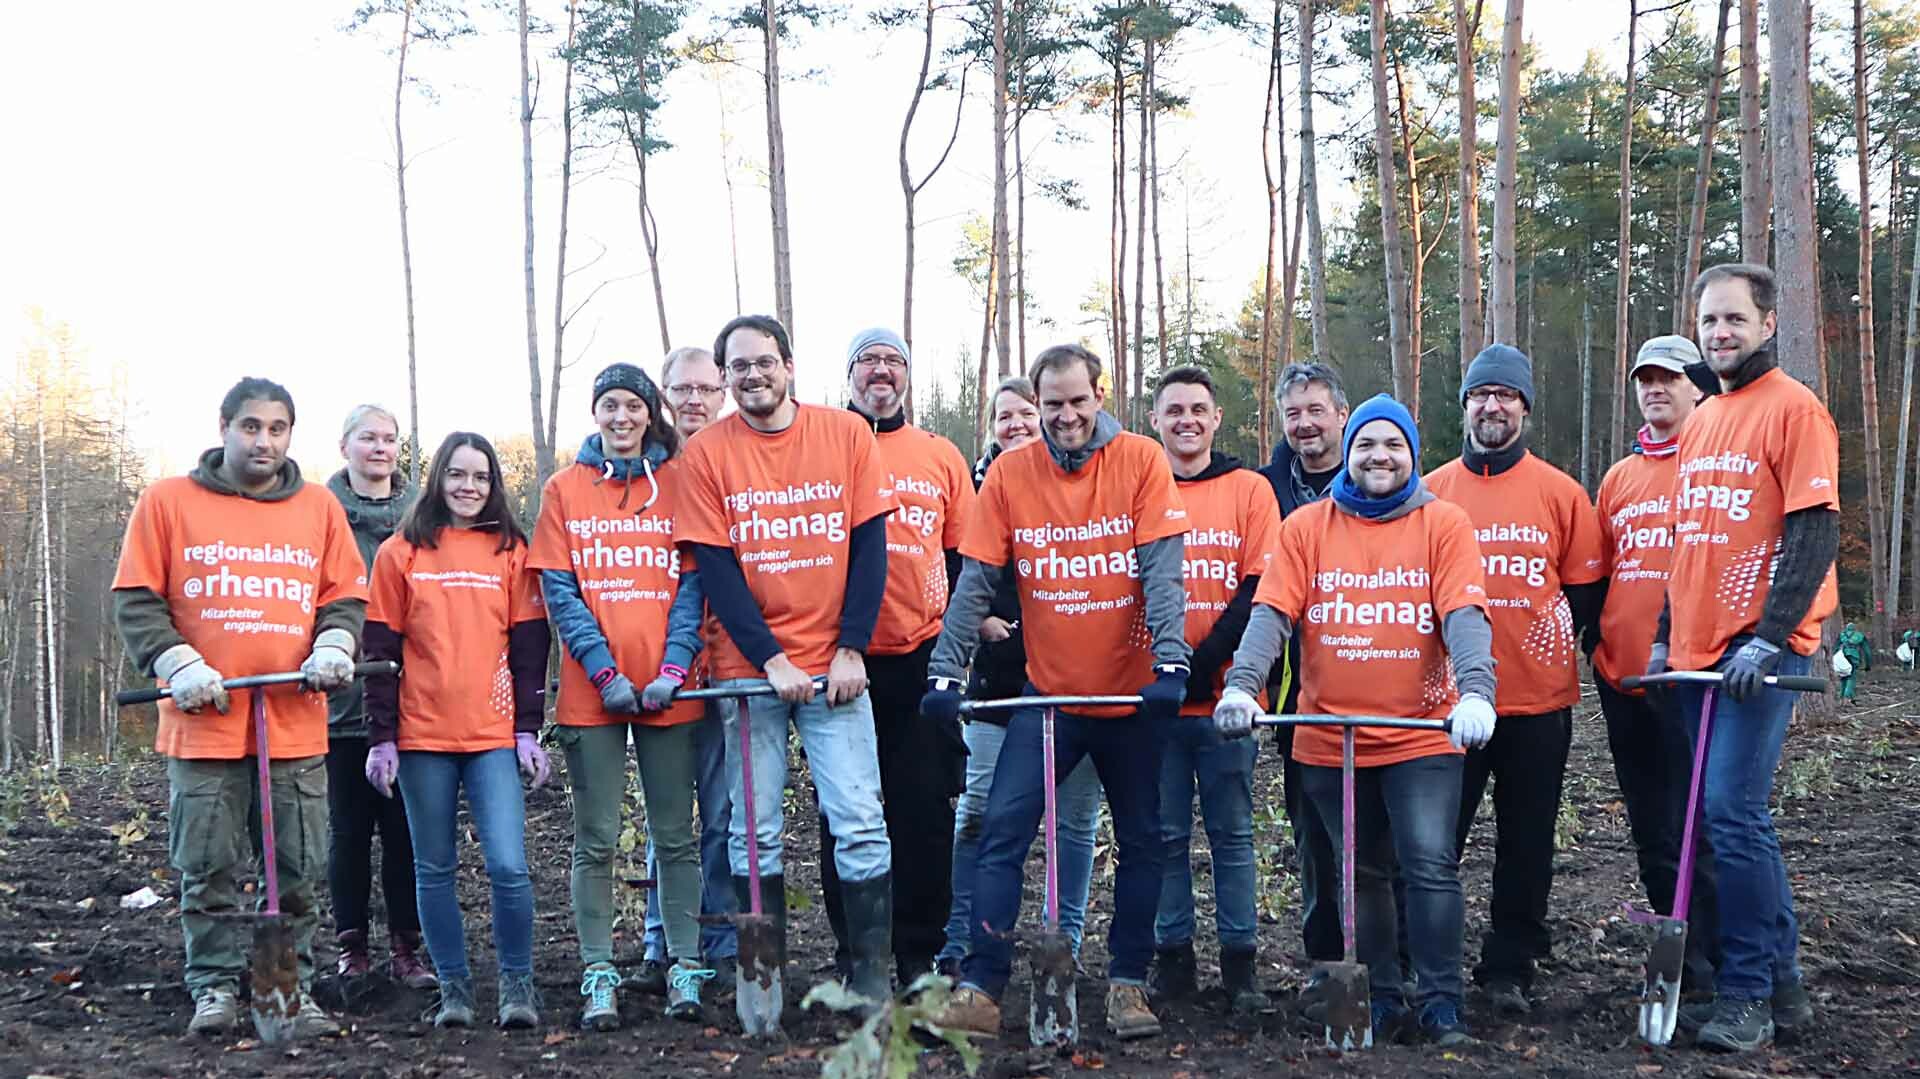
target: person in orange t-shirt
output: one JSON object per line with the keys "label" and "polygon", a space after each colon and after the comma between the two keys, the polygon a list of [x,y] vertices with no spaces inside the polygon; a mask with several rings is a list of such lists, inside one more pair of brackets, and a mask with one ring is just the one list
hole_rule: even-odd
{"label": "person in orange t-shirt", "polygon": [[[1629,376],[1644,423],[1628,456],[1612,465],[1598,489],[1597,507],[1609,562],[1609,582],[1591,657],[1614,768],[1635,846],[1641,883],[1653,911],[1672,911],[1692,772],[1693,746],[1672,692],[1622,689],[1622,679],[1644,672],[1666,595],[1673,553],[1672,494],[1678,473],[1678,435],[1702,397],[1688,374],[1688,367],[1705,364],[1691,339],[1669,334],[1643,343]],[[1711,854],[1702,843],[1696,851],[1689,911],[1680,914],[1690,922],[1683,979],[1689,989],[1710,987],[1718,955],[1715,916],[1717,905]]]}
{"label": "person in orange t-shirt", "polygon": [[1190,520],[1184,543],[1185,636],[1194,653],[1182,717],[1168,735],[1160,773],[1160,814],[1165,853],[1155,930],[1155,995],[1164,1001],[1188,997],[1198,991],[1194,945],[1194,884],[1190,855],[1194,799],[1198,795],[1211,856],[1222,983],[1235,1013],[1252,1014],[1268,1009],[1268,1000],[1256,985],[1257,930],[1252,778],[1258,744],[1251,739],[1225,740],[1208,720],[1251,612],[1253,596],[1270,559],[1280,525],[1279,505],[1266,478],[1213,448],[1222,417],[1211,378],[1203,367],[1182,365],[1164,373],[1157,384],[1150,421],[1162,444]]}
{"label": "person in orange t-shirt", "polygon": [[[823,813],[835,838],[834,858],[847,917],[853,990],[875,1002],[891,998],[892,852],[887,832],[865,658],[872,640],[887,581],[886,519],[899,505],[870,425],[851,411],[798,403],[791,394],[795,363],[785,330],[776,319],[756,315],[738,317],[723,327],[714,345],[739,410],[697,432],[684,451],[674,539],[697,563],[710,607],[724,631],[709,646],[712,675],[718,687],[770,682],[778,696],[728,702],[724,715],[730,792],[734,808],[729,851],[737,900],[745,910],[749,886],[739,724],[750,724],[763,909],[773,918],[779,962],[784,962],[785,919],[782,829],[789,723],[800,734]],[[815,692],[814,678],[827,680],[825,696]]]}
{"label": "person in orange t-shirt", "polygon": [[1010,567],[1017,577],[1029,685],[1045,695],[1140,694],[1141,708],[1090,707],[1057,711],[1055,775],[1043,775],[1040,711],[1018,711],[1011,717],[983,819],[971,913],[973,932],[962,968],[962,983],[939,1022],[992,1037],[999,1032],[999,1000],[1011,976],[1011,931],[1019,910],[1025,860],[1041,818],[1045,784],[1063,782],[1086,755],[1093,758],[1112,813],[1118,854],[1106,1014],[1109,1029],[1122,1040],[1160,1033],[1145,992],[1162,871],[1159,799],[1160,756],[1169,724],[1177,722],[1190,671],[1181,572],[1187,517],[1165,456],[1151,440],[1124,432],[1103,406],[1100,359],[1080,346],[1062,345],[1042,351],[1031,375],[1040,399],[1043,439],[1002,453],[989,470],[961,548],[966,560],[933,654],[922,712],[933,722],[957,717],[965,676],[1000,575]]}
{"label": "person in orange t-shirt", "polygon": [[514,1030],[539,1024],[531,966],[533,896],[524,845],[525,812],[515,761],[538,788],[551,774],[547,755],[540,745],[550,633],[524,533],[507,503],[497,455],[484,436],[455,431],[435,450],[423,489],[399,531],[376,552],[367,621],[367,658],[402,661],[403,675],[369,677],[366,696],[370,727],[366,779],[386,795],[398,779],[413,839],[419,910],[426,942],[440,980],[441,1000],[433,1022],[438,1028],[471,1026],[475,999],[456,884],[459,794],[464,787],[492,889],[491,921],[499,968],[499,1026]]}
{"label": "person in orange t-shirt", "polygon": [[1572,709],[1580,695],[1577,648],[1597,621],[1606,587],[1605,558],[1597,514],[1579,482],[1528,451],[1526,429],[1534,394],[1530,359],[1510,345],[1488,345],[1468,367],[1461,394],[1467,437],[1462,456],[1429,473],[1425,482],[1437,497],[1463,507],[1475,527],[1484,567],[1499,679],[1499,731],[1484,749],[1469,753],[1465,761],[1457,839],[1463,849],[1490,781],[1494,784],[1495,850],[1489,925],[1474,974],[1498,1012],[1512,1018],[1529,1012],[1535,959],[1551,953],[1548,907],[1553,875],[1554,831],[1572,737]]}
{"label": "person in orange t-shirt", "polygon": [[[1701,1046],[1751,1052],[1774,1037],[1805,1034],[1815,1017],[1797,958],[1798,933],[1792,891],[1768,804],[1794,702],[1793,693],[1764,685],[1766,675],[1806,675],[1822,623],[1838,609],[1834,563],[1839,546],[1838,437],[1834,419],[1813,393],[1776,366],[1775,277],[1763,266],[1735,263],[1709,267],[1696,280],[1697,340],[1722,390],[1702,404],[1681,430],[1673,511],[1675,545],[1665,615],[1661,618],[1646,670],[1719,670],[1722,674],[1702,788],[1703,818],[1714,854],[1720,895],[1738,900],[1721,904],[1715,1003],[1697,1034]],[[1680,707],[1696,733],[1704,688],[1677,688]]]}
{"label": "person in orange t-shirt", "polygon": [[[917,709],[952,579],[957,578],[960,539],[975,499],[968,464],[951,441],[907,422],[905,407],[911,380],[908,344],[890,329],[873,328],[857,333],[848,346],[847,375],[851,410],[871,425],[900,508],[886,518],[887,584],[866,659],[885,816],[892,849],[915,852],[893,866],[892,946],[898,983],[904,987],[930,968],[945,942],[945,927],[952,900],[952,852],[956,798],[964,791],[967,750],[957,721],[925,720]],[[832,831],[823,818],[820,861],[827,914],[837,939],[836,962],[845,976],[850,956],[846,911],[841,900]]]}
{"label": "person in orange t-shirt", "polygon": [[[1470,1040],[1461,1016],[1464,905],[1454,832],[1463,754],[1495,737],[1493,637],[1477,541],[1464,510],[1437,499],[1418,477],[1419,437],[1410,413],[1384,394],[1355,407],[1344,432],[1345,469],[1335,478],[1330,499],[1304,506],[1286,517],[1213,720],[1224,736],[1250,734],[1270,667],[1298,631],[1301,639],[1300,706],[1304,714],[1449,719],[1451,733],[1359,727],[1355,732],[1356,928],[1358,956],[1369,965],[1375,1028],[1397,1026],[1408,1016],[1397,934],[1395,867],[1405,887],[1407,947],[1417,982],[1414,1004],[1420,1035],[1446,1047]],[[1297,728],[1293,750],[1302,767],[1302,784],[1339,846],[1343,825],[1342,735],[1335,727]]]}
{"label": "person in orange t-shirt", "polygon": [[219,406],[220,447],[205,452],[190,475],[158,481],[141,494],[128,525],[113,586],[115,622],[132,665],[165,683],[171,695],[160,702],[157,750],[167,758],[172,865],[181,875],[180,919],[185,943],[185,981],[195,1008],[188,1030],[211,1037],[228,1033],[236,1023],[239,980],[248,963],[245,929],[227,916],[241,910],[243,864],[250,856],[249,826],[257,811],[257,756],[247,697],[231,698],[222,678],[301,670],[306,683],[245,691],[265,696],[273,814],[285,824],[275,835],[282,908],[292,923],[302,993],[295,1033],[310,1036],[338,1029],[307,992],[315,973],[312,940],[318,921],[317,879],[326,863],[326,691],[348,686],[365,612],[366,579],[344,511],[324,488],[305,484],[287,452],[295,417],[293,399],[283,385],[248,377],[233,385]]}

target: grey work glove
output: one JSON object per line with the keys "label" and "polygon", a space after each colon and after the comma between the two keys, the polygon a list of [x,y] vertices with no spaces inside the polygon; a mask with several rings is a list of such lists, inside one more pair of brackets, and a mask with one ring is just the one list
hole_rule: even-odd
{"label": "grey work glove", "polygon": [[171,697],[177,707],[188,714],[197,713],[212,704],[222,715],[230,709],[230,696],[224,686],[222,673],[211,667],[193,646],[183,643],[168,649],[155,659],[153,666],[155,676],[166,682]]}
{"label": "grey work glove", "polygon": [[1779,662],[1781,651],[1779,647],[1756,637],[1751,639],[1722,664],[1722,688],[1735,702],[1743,702],[1765,689],[1764,678],[1773,673]]}
{"label": "grey work glove", "polygon": [[598,687],[605,710],[610,713],[624,715],[637,715],[643,710],[635,686],[625,675],[616,673]]}

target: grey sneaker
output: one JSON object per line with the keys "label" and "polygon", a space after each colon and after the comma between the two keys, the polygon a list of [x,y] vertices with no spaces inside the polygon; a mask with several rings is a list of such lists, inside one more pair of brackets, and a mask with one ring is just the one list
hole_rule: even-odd
{"label": "grey sneaker", "polygon": [[1730,1052],[1750,1052],[1772,1041],[1776,1030],[1769,1000],[1741,1000],[1723,997],[1716,1000],[1713,1016],[1699,1031],[1697,1042],[1701,1047]]}
{"label": "grey sneaker", "polygon": [[1811,1028],[1814,1021],[1813,1002],[1802,978],[1787,983],[1776,983],[1770,1002],[1776,1040],[1782,1043],[1792,1043]]}
{"label": "grey sneaker", "polygon": [[668,1017],[690,1022],[703,1022],[705,1017],[700,998],[700,987],[703,982],[716,977],[716,971],[702,967],[694,960],[684,959],[676,962],[667,972],[668,991],[665,1013]]}
{"label": "grey sneaker", "polygon": [[588,965],[583,974],[580,991],[586,1002],[579,1022],[584,1030],[609,1031],[618,1029],[620,1022],[616,999],[616,991],[622,983],[621,977],[610,961]]}
{"label": "grey sneaker", "polygon": [[437,1028],[470,1028],[474,1021],[474,995],[471,977],[441,977],[440,982],[440,1001],[432,1016],[433,1025]]}
{"label": "grey sneaker", "polygon": [[538,996],[531,972],[508,973],[504,972],[500,975],[499,990],[500,999],[497,1020],[498,1026],[508,1030],[533,1028],[539,1025]]}
{"label": "grey sneaker", "polygon": [[303,1038],[320,1037],[338,1035],[341,1031],[341,1025],[337,1020],[322,1009],[309,993],[303,992],[299,1009],[294,1018],[294,1033],[296,1037]]}
{"label": "grey sneaker", "polygon": [[190,1033],[208,1036],[225,1034],[233,1028],[238,1019],[237,996],[233,990],[215,987],[203,990],[195,999],[195,1010],[188,1027]]}
{"label": "grey sneaker", "polygon": [[1510,1019],[1524,1017],[1530,1013],[1531,1005],[1524,991],[1517,983],[1502,980],[1486,983],[1485,990],[1489,1003],[1497,1015]]}

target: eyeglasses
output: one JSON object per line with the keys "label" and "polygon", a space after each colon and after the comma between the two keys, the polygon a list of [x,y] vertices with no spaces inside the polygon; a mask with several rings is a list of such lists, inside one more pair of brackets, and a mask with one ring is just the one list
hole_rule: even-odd
{"label": "eyeglasses", "polygon": [[689,383],[677,383],[666,386],[667,392],[672,396],[684,399],[697,394],[707,397],[719,396],[724,392],[724,387],[716,385]]}
{"label": "eyeglasses", "polygon": [[892,370],[907,370],[908,362],[904,357],[896,355],[870,354],[864,354],[855,359],[854,366],[870,370],[883,365]]}
{"label": "eyeglasses", "polygon": [[1505,387],[1481,387],[1468,391],[1465,398],[1472,404],[1483,404],[1490,400],[1496,401],[1504,406],[1522,400],[1522,394],[1516,389]]}
{"label": "eyeglasses", "polygon": [[730,375],[737,378],[746,376],[750,372],[756,372],[764,375],[772,372],[782,362],[778,356],[764,355],[751,360],[732,360],[725,366]]}

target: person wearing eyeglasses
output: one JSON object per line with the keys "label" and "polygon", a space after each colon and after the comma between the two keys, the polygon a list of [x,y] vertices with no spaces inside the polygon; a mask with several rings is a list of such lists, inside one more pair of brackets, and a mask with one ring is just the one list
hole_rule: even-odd
{"label": "person wearing eyeglasses", "polygon": [[1552,952],[1547,916],[1553,873],[1554,832],[1572,735],[1572,708],[1580,698],[1578,663],[1581,641],[1596,630],[1606,591],[1607,565],[1598,514],[1577,481],[1528,451],[1526,429],[1535,394],[1530,358],[1510,345],[1494,344],[1482,350],[1469,366],[1461,391],[1467,437],[1462,455],[1430,473],[1425,480],[1436,496],[1464,508],[1476,531],[1485,577],[1498,677],[1496,730],[1485,746],[1468,750],[1462,780],[1456,845],[1462,851],[1489,781],[1493,783],[1496,838],[1489,928],[1474,975],[1496,1013],[1512,1018],[1528,1014],[1535,962]]}
{"label": "person wearing eyeglasses", "polygon": [[683,347],[672,350],[664,359],[661,373],[666,402],[676,430],[683,442],[718,418],[724,406],[726,390],[723,372],[711,352],[703,347]]}
{"label": "person wearing eyeglasses", "polygon": [[[710,608],[722,627],[710,647],[712,679],[720,689],[766,680],[777,695],[727,703],[723,710],[729,788],[733,804],[729,849],[737,902],[747,905],[749,874],[739,723],[750,724],[762,904],[774,922],[776,963],[785,956],[785,886],[782,832],[789,724],[800,734],[823,812],[833,832],[835,865],[848,921],[853,991],[877,1002],[891,997],[892,851],[881,803],[881,783],[866,663],[887,582],[887,517],[900,507],[871,426],[852,411],[800,403],[791,395],[795,361],[786,329],[774,318],[751,314],[729,321],[714,342],[737,411],[695,434],[684,451],[686,493],[676,510],[674,540],[699,568]],[[825,676],[824,695],[814,684]]]}

